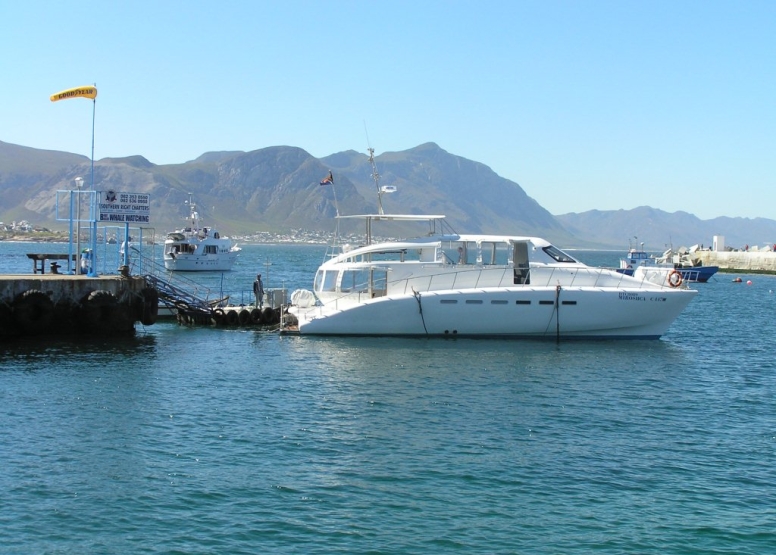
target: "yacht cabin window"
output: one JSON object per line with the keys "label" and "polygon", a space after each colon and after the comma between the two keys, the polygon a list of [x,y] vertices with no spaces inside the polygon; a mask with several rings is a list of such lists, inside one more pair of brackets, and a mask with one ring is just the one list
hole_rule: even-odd
{"label": "yacht cabin window", "polygon": [[364,269],[345,270],[342,272],[342,276],[340,284],[340,290],[343,292],[366,292],[369,288],[369,269],[363,268]]}
{"label": "yacht cabin window", "polygon": [[368,261],[398,261],[402,262],[409,261],[415,261],[419,260],[420,253],[420,249],[413,249],[409,251],[406,248],[394,251],[384,251],[371,253]]}
{"label": "yacht cabin window", "polygon": [[443,260],[447,263],[456,264],[508,265],[512,263],[512,248],[510,244],[506,242],[491,241],[475,242],[464,242],[459,241],[443,243],[441,251]]}
{"label": "yacht cabin window", "polygon": [[557,248],[553,246],[543,247],[543,251],[552,258],[558,262],[565,263],[578,263],[574,258]]}
{"label": "yacht cabin window", "polygon": [[372,296],[377,297],[384,296],[387,292],[387,271],[383,269],[375,268],[372,274]]}
{"label": "yacht cabin window", "polygon": [[317,292],[321,292],[325,291],[332,292],[336,290],[336,283],[338,272],[336,271],[327,271],[319,270],[316,274],[314,282],[314,290]]}

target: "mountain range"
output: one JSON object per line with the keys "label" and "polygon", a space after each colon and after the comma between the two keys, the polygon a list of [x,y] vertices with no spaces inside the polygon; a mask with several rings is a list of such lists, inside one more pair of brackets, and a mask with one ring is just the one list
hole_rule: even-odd
{"label": "mountain range", "polygon": [[[183,225],[189,213],[188,199],[193,198],[204,224],[216,227],[224,234],[249,235],[258,232],[284,233],[300,229],[323,232],[335,231],[335,216],[377,212],[377,190],[369,155],[350,150],[318,159],[298,147],[274,146],[248,152],[237,151],[209,152],[183,164],[155,165],[141,155],[95,160],[93,170],[94,190],[150,194],[151,204],[151,225],[158,237]],[[485,165],[447,152],[433,142],[400,152],[386,152],[374,158],[380,185],[394,185],[396,193],[381,195],[384,213],[443,214],[453,229],[460,232],[543,236],[563,248],[627,248],[629,243],[644,243],[649,251],[662,251],[668,246],[711,245],[714,234],[724,236],[727,245],[735,247],[776,242],[776,221],[763,218],[717,218],[704,221],[687,212],[668,213],[648,206],[630,210],[598,211],[552,215],[532,198],[516,183],[499,176]],[[54,229],[67,229],[68,191],[74,188],[74,179],[81,175],[89,188],[92,182],[92,162],[85,156],[0,142],[0,221],[25,220]],[[341,219],[340,232],[359,231],[351,221]],[[335,184],[320,186],[319,182],[331,171]]]}

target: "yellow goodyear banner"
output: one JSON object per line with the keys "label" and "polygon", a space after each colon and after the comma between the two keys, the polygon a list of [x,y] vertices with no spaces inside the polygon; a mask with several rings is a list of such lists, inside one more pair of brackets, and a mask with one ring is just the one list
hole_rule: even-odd
{"label": "yellow goodyear banner", "polygon": [[69,89],[56,93],[49,98],[53,102],[65,99],[80,97],[95,99],[97,95],[97,89],[93,86],[85,86],[83,87],[78,87]]}

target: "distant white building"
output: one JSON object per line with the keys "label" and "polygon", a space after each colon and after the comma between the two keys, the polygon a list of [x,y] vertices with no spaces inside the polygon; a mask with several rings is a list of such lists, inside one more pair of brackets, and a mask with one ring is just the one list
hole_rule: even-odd
{"label": "distant white building", "polygon": [[16,231],[24,231],[28,232],[33,230],[33,228],[26,219],[19,222],[13,221],[10,227],[11,230]]}

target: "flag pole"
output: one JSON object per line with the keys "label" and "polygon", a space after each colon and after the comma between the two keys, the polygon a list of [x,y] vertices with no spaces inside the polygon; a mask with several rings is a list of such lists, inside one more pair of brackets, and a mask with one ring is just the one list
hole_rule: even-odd
{"label": "flag pole", "polygon": [[337,239],[339,235],[339,212],[338,203],[334,181],[333,175],[331,170],[329,170],[328,176],[320,181],[319,185],[331,185],[334,199],[336,218],[335,244],[337,243]]}
{"label": "flag pole", "polygon": [[[97,200],[96,196],[94,178],[94,156],[95,134],[96,104],[96,95],[93,99],[93,113],[92,132],[91,155],[91,200],[90,207],[91,229],[91,264],[89,270],[89,275],[95,278],[97,263],[96,257],[97,249],[97,229],[96,204]],[[96,82],[94,86],[96,90]]]}
{"label": "flag pole", "polygon": [[333,182],[332,183],[332,189],[334,197],[335,209],[336,215],[338,219],[339,217],[338,203],[337,199],[335,186]]}
{"label": "flag pole", "polygon": [[[96,107],[96,95],[93,101],[93,114],[92,131],[91,154],[91,187],[94,191],[94,156],[95,134],[95,129]],[[96,82],[94,86],[96,90]]]}
{"label": "flag pole", "polygon": [[[50,101],[55,102],[71,98],[88,98],[94,100],[93,109],[92,137],[91,154],[91,190],[89,193],[90,200],[89,205],[89,213],[92,244],[90,275],[94,277],[95,273],[96,263],[94,255],[96,254],[96,232],[97,228],[96,213],[96,193],[94,189],[94,156],[96,101],[97,91],[96,84],[92,87],[88,86],[82,87],[77,87],[61,91],[50,96]],[[80,272],[80,265],[76,265],[75,273]],[[70,226],[72,230],[72,197],[71,200],[71,224]],[[71,230],[70,245],[69,249],[72,249],[72,232]],[[78,194],[78,207],[79,211],[81,198]],[[80,229],[77,233],[77,243],[80,239]],[[77,224],[80,224],[80,213],[77,217]],[[77,250],[80,250],[80,245],[77,245]],[[76,258],[80,257],[79,251]]]}

